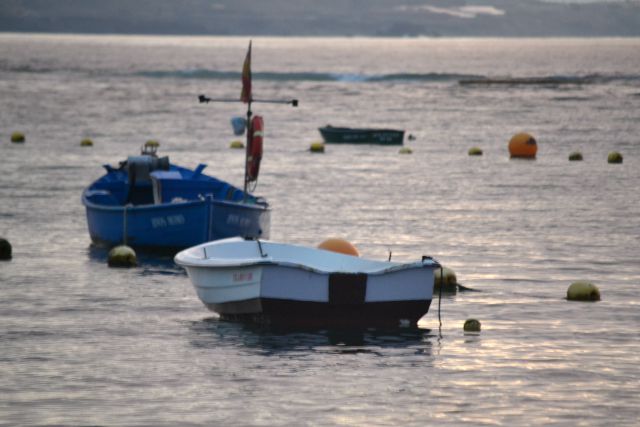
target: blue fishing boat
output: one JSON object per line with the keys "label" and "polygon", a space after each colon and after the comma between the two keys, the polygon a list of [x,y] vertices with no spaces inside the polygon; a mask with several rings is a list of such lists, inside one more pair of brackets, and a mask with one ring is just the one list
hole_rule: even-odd
{"label": "blue fishing boat", "polygon": [[202,173],[206,165],[201,164],[192,170],[169,163],[168,157],[157,157],[157,144],[145,144],[140,156],[131,156],[117,168],[105,164],[107,173],[84,190],[81,200],[85,206],[89,231],[92,241],[98,244],[111,246],[123,243],[134,247],[175,251],[213,240],[239,236],[247,238],[269,238],[270,218],[269,204],[263,199],[250,194],[257,184],[263,149],[264,121],[260,115],[253,116],[250,105],[254,102],[298,105],[298,100],[273,100],[255,99],[252,94],[251,67],[251,41],[242,68],[242,90],[240,99],[213,99],[203,95],[198,96],[200,103],[219,102],[240,102],[247,103],[245,169],[243,190],[223,181]]}
{"label": "blue fishing boat", "polygon": [[265,238],[269,236],[270,220],[270,210],[267,202],[226,182],[204,174],[205,164],[200,164],[194,170],[169,163],[168,157],[158,157],[155,147],[144,146],[140,156],[130,156],[117,167],[103,165],[107,173],[83,190],[82,201],[86,209],[88,229],[93,242],[100,245],[111,246],[123,243],[133,247],[153,249],[177,250],[212,240],[236,236],[255,238]]}

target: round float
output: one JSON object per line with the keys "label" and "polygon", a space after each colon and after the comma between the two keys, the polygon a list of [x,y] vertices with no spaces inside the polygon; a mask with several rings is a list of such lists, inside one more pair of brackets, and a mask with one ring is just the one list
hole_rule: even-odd
{"label": "round float", "polygon": [[621,153],[617,152],[612,152],[608,154],[608,163],[613,164],[618,164],[623,163],[623,157]]}
{"label": "round float", "polygon": [[471,156],[479,156],[483,155],[483,150],[478,147],[471,147],[468,151],[468,155]]}
{"label": "round float", "polygon": [[567,291],[567,300],[576,301],[600,301],[600,292],[598,288],[593,283],[586,281],[577,281],[572,283],[569,287]]}
{"label": "round float", "polygon": [[519,133],[513,136],[509,142],[508,146],[511,158],[535,158],[537,151],[537,143],[535,139],[532,135],[522,132],[524,133]]}
{"label": "round float", "polygon": [[0,260],[11,260],[12,258],[12,247],[9,241],[3,238],[0,238]]}
{"label": "round float", "polygon": [[323,142],[313,142],[310,146],[309,151],[313,153],[324,153],[325,151],[325,146]]}
{"label": "round float", "polygon": [[124,245],[119,245],[111,249],[108,254],[108,263],[109,267],[133,267],[137,265],[137,259],[135,251],[131,247]]}
{"label": "round float", "polygon": [[457,277],[454,271],[447,267],[443,266],[434,270],[434,291],[439,291],[441,286],[443,292],[457,292],[458,285],[457,282]]}
{"label": "round float", "polygon": [[463,329],[466,332],[480,332],[481,330],[481,324],[479,320],[475,319],[467,319],[464,324]]}
{"label": "round float", "polygon": [[360,256],[359,252],[355,246],[346,240],[339,238],[330,238],[325,240],[318,245],[318,249],[321,249],[334,252],[355,256],[357,257]]}
{"label": "round float", "polygon": [[568,156],[569,161],[582,161],[583,159],[583,157],[581,153],[579,152],[573,152]]}
{"label": "round float", "polygon": [[11,142],[16,143],[24,143],[25,141],[25,135],[21,132],[13,132],[11,136]]}

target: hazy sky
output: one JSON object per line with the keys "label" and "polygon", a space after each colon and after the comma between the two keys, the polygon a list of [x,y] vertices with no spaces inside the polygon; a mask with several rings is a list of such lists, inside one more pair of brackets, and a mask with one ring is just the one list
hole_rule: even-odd
{"label": "hazy sky", "polygon": [[48,0],[0,0],[0,31],[162,34],[261,35],[323,36],[327,35],[410,36],[640,36],[640,0]]}

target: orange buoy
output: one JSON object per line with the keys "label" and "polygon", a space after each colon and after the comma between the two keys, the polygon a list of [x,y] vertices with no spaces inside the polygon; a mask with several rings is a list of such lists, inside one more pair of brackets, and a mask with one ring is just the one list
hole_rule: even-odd
{"label": "orange buoy", "polygon": [[329,238],[324,241],[318,245],[318,248],[321,249],[358,257],[360,256],[359,252],[355,246],[349,242],[343,239],[337,238]]}
{"label": "orange buoy", "polygon": [[535,158],[537,150],[537,143],[534,137],[527,133],[519,133],[513,136],[510,141],[508,146],[511,157],[526,158]]}

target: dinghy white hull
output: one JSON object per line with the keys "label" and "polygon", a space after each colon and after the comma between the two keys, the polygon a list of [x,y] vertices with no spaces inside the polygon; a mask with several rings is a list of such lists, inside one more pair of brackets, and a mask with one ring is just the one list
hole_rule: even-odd
{"label": "dinghy white hull", "polygon": [[260,323],[305,325],[322,327],[338,325],[394,326],[413,325],[428,311],[432,299],[433,285],[433,269],[439,266],[431,257],[410,264],[376,261],[306,247],[269,242],[231,238],[203,244],[181,252],[175,257],[176,262],[186,268],[199,298],[208,308],[226,319],[255,321]]}

